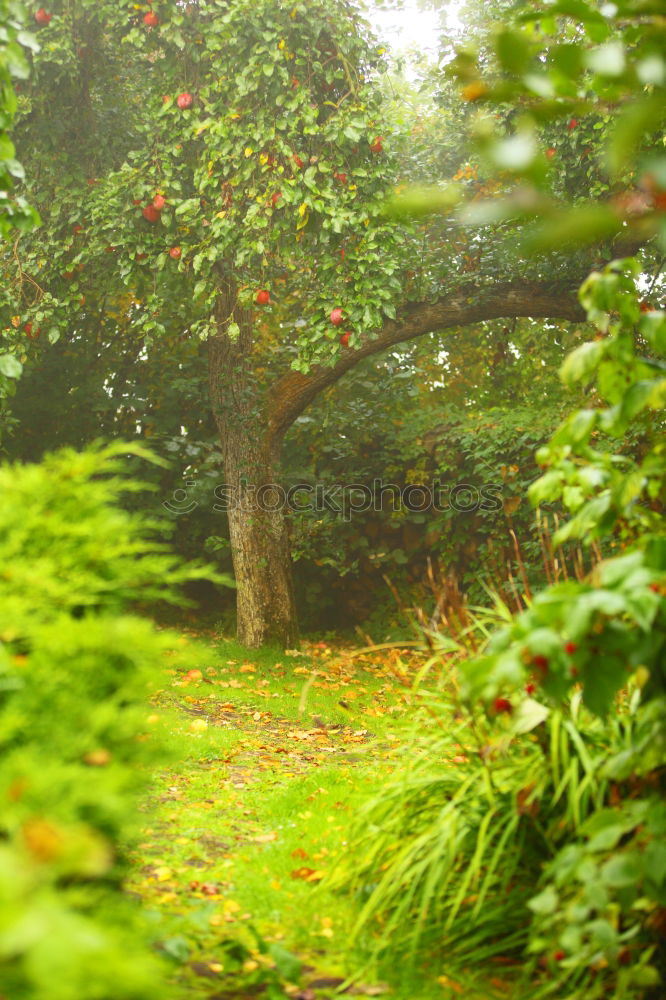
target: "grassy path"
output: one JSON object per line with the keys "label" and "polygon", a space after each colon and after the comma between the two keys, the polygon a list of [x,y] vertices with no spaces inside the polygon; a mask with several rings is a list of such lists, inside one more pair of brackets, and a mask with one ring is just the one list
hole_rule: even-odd
{"label": "grassy path", "polygon": [[[214,1000],[260,996],[312,1000],[332,996],[357,965],[348,940],[355,910],[353,901],[327,887],[326,878],[346,845],[347,832],[356,807],[371,791],[379,789],[396,765],[397,752],[408,723],[409,690],[399,680],[405,661],[395,651],[354,656],[349,650],[313,644],[300,654],[279,656],[265,652],[248,659],[246,651],[231,643],[215,646],[202,670],[183,675],[167,670],[165,688],[158,694],[151,723],[165,728],[179,766],[168,766],[156,779],[130,886],[143,900],[165,950],[174,961],[174,976],[184,998]],[[390,995],[398,1000],[456,997],[462,988],[445,976],[390,985],[377,981],[368,970],[347,992],[358,995]],[[483,992],[465,990],[465,996],[491,997],[496,991],[486,985]]]}

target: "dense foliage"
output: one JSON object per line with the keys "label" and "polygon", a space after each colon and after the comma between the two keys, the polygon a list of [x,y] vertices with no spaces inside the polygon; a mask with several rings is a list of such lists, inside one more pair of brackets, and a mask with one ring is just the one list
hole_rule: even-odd
{"label": "dense foliage", "polygon": [[[565,998],[657,996],[666,971],[662,940],[666,905],[666,812],[663,805],[666,719],[666,567],[663,508],[666,315],[643,295],[647,280],[639,262],[618,260],[586,279],[579,294],[597,336],[570,353],[560,371],[565,382],[588,386],[588,404],[573,411],[536,456],[545,471],[529,490],[533,503],[560,502],[568,515],[553,539],[556,545],[574,539],[592,548],[602,539],[612,553],[584,577],[557,583],[539,591],[516,616],[498,598],[494,610],[473,616],[459,603],[433,662],[445,668],[443,685],[423,690],[427,711],[439,726],[413,739],[413,762],[384,795],[369,801],[357,825],[353,853],[337,880],[366,898],[356,929],[373,952],[386,960],[399,941],[406,958],[456,955],[464,965],[494,956],[535,956],[529,973],[539,973],[537,995]],[[611,5],[600,14],[590,5],[553,4],[547,14],[529,12],[485,39],[502,72],[494,85],[481,80],[475,56],[461,51],[453,67],[470,101],[513,102],[521,108],[514,127],[497,136],[491,126],[478,128],[482,155],[507,172],[500,178],[509,190],[501,206],[474,205],[467,218],[484,224],[497,217],[538,219],[527,247],[570,246],[626,231],[639,243],[663,232],[663,155],[650,136],[663,116],[663,26],[649,5]],[[549,199],[547,162],[559,152],[539,153],[537,128],[572,114],[588,114],[601,132],[607,178],[626,192],[611,204],[564,213]],[[598,114],[610,99],[621,103],[616,120]],[[640,448],[631,455],[627,435],[640,426]],[[447,733],[451,714],[459,725]],[[599,446],[606,434],[615,444]],[[641,186],[626,195],[632,180]]]}
{"label": "dense foliage", "polygon": [[162,995],[161,972],[135,905],[121,890],[128,866],[127,849],[135,831],[137,806],[144,794],[151,770],[164,756],[164,748],[151,728],[147,699],[158,682],[156,671],[176,638],[126,610],[133,602],[150,597],[180,602],[179,585],[206,574],[197,566],[182,567],[149,534],[149,525],[119,509],[118,500],[124,491],[142,487],[120,475],[127,446],[115,445],[78,454],[68,450],[47,458],[42,465],[4,466],[0,472],[0,731],[0,797],[3,803],[0,838],[0,982],[6,996],[22,1000],[101,1000],[105,997],[139,1000]]}

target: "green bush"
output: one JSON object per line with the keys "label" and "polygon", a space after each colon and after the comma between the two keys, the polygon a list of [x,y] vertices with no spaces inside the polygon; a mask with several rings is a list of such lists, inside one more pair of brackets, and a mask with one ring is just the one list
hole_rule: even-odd
{"label": "green bush", "polygon": [[129,447],[119,444],[78,454],[69,450],[47,457],[42,465],[4,467],[0,471],[0,869],[0,992],[12,1000],[144,1000],[165,994],[160,962],[150,951],[135,903],[123,893],[126,853],[152,766],[163,759],[164,751],[150,724],[148,699],[159,683],[157,671],[176,637],[156,630],[149,622],[122,612],[134,600],[148,597],[177,601],[179,584],[209,575],[201,566],[181,567],[151,535],[151,524],[118,508],[122,491],[140,489],[142,485],[122,479],[122,459]]}
{"label": "green bush", "polygon": [[[374,929],[370,944],[375,953],[404,948],[407,954],[442,952],[466,965],[494,955],[535,955],[532,971],[543,968],[541,995],[562,998],[638,998],[663,981],[664,955],[659,950],[666,896],[666,812],[662,803],[666,752],[666,556],[660,498],[666,481],[666,457],[661,430],[666,388],[661,359],[666,351],[666,314],[639,309],[635,264],[620,262],[589,278],[580,294],[601,336],[573,353],[563,367],[564,378],[597,379],[597,398],[607,405],[573,413],[538,456],[547,470],[531,491],[534,502],[560,500],[571,515],[554,540],[614,538],[622,554],[601,562],[587,578],[555,584],[538,594],[523,613],[513,617],[499,604],[488,620],[504,618],[504,626],[489,631],[485,622],[477,619],[478,631],[489,635],[481,651],[461,661],[449,704],[439,694],[428,707],[440,726],[408,749],[417,758],[411,770],[365,807],[352,838],[352,856],[339,878],[365,899],[356,930]],[[595,432],[601,430],[618,438],[646,411],[651,411],[653,433],[645,441],[640,461],[594,448]],[[451,641],[441,639],[442,659],[451,652]]]}

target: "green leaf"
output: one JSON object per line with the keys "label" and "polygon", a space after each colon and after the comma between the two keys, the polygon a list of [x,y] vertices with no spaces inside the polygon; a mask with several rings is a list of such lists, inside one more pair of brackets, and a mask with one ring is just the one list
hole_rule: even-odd
{"label": "green leaf", "polygon": [[21,376],[23,369],[21,362],[13,355],[9,354],[0,355],[0,373],[9,378],[16,379]]}
{"label": "green leaf", "polygon": [[637,885],[643,877],[644,865],[642,855],[635,851],[621,854],[610,858],[601,868],[602,879],[605,884],[613,888],[622,888]]}
{"label": "green leaf", "polygon": [[588,52],[584,58],[589,69],[603,76],[614,77],[619,76],[624,72],[626,61],[624,45],[619,40],[612,40]]}
{"label": "green leaf", "polygon": [[539,915],[549,915],[555,912],[559,903],[559,898],[558,894],[552,886],[548,886],[539,894],[528,901],[527,906],[535,913]]}
{"label": "green leaf", "polygon": [[525,250],[532,252],[560,250],[589,244],[614,236],[621,228],[621,221],[616,213],[610,207],[595,203],[587,203],[568,210],[564,210],[556,217],[549,218],[540,224],[524,241]]}
{"label": "green leaf", "polygon": [[565,384],[570,384],[588,379],[597,368],[607,349],[607,342],[602,340],[584,343],[569,354],[562,365],[559,373],[562,380]]}
{"label": "green leaf", "polygon": [[640,148],[644,135],[657,130],[666,117],[666,108],[664,104],[663,93],[661,92],[644,96],[624,106],[615,119],[615,125],[608,144],[607,159],[610,170],[615,174],[620,172],[635,159],[636,150]]}

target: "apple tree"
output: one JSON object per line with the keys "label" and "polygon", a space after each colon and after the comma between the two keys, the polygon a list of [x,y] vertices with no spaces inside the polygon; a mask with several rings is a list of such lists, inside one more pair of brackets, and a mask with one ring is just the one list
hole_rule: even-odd
{"label": "apple tree", "polygon": [[[519,272],[465,273],[440,233],[429,263],[423,261],[423,227],[385,214],[386,194],[400,179],[400,156],[414,141],[382,94],[383,56],[355,2],[336,0],[282,3],[278,0],[207,0],[137,4],[106,0],[54,0],[35,22],[40,49],[21,93],[16,135],[20,157],[29,165],[26,192],[43,217],[40,229],[26,234],[1,258],[0,326],[6,347],[20,362],[36,344],[55,343],[64,332],[76,341],[117,335],[135,342],[137,358],[175,337],[207,344],[210,398],[199,400],[202,411],[211,405],[220,438],[238,602],[238,637],[252,647],[271,641],[292,645],[298,640],[288,534],[276,482],[283,436],[308,404],[363,359],[424,334],[501,317],[528,316],[579,320],[584,316],[573,292],[578,278],[542,265]],[[422,281],[411,282],[415,260],[420,260]]]}

